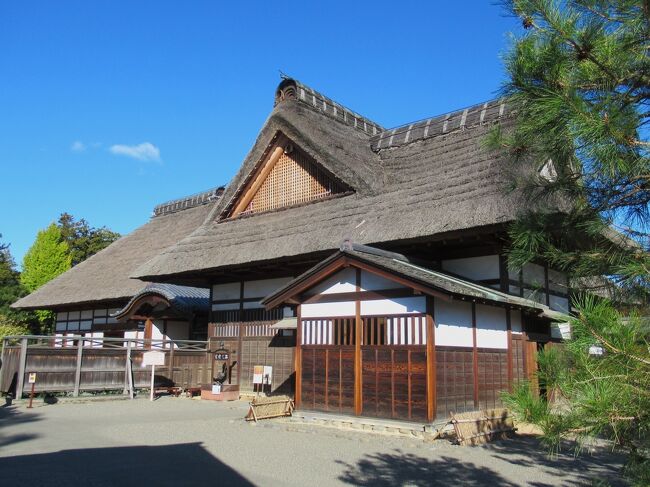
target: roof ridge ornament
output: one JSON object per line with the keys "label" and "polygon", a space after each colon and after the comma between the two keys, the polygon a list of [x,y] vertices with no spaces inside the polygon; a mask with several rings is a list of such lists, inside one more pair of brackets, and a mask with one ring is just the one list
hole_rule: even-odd
{"label": "roof ridge ornament", "polygon": [[155,206],[153,212],[153,217],[156,217],[173,213],[205,204],[206,204],[219,198],[223,194],[225,187],[223,186],[219,186],[205,191],[186,196],[186,197],[168,201]]}
{"label": "roof ridge ornament", "polygon": [[301,103],[315,111],[323,113],[341,123],[354,128],[371,136],[378,135],[386,129],[382,126],[342,105],[311,88],[294,79],[287,76],[281,73],[282,80],[276,89],[274,107],[287,100],[293,99]]}
{"label": "roof ridge ornament", "polygon": [[381,249],[367,245],[356,243],[349,238],[345,238],[340,245],[340,252],[359,252],[379,256],[393,259],[404,262],[409,262],[409,260],[406,256],[402,254]]}

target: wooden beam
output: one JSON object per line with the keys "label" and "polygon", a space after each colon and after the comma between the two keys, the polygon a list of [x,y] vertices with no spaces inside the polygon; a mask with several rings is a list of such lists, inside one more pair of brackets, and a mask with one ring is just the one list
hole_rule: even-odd
{"label": "wooden beam", "polygon": [[[361,415],[362,411],[362,376],[361,369],[362,365],[361,348],[362,334],[361,303],[358,299],[355,302],[355,343],[354,366],[355,385],[354,392],[354,407],[355,415]],[[356,271],[356,293],[360,292],[361,286],[361,270],[357,268]]]}
{"label": "wooden beam", "polygon": [[297,319],[296,342],[296,347],[294,361],[295,359],[295,384],[294,401],[296,409],[300,409],[301,403],[301,391],[302,387],[301,372],[302,368],[301,357],[302,349],[301,351],[302,333],[301,312],[301,308],[300,304],[297,308]]}
{"label": "wooden beam", "polygon": [[437,406],[436,402],[437,398],[436,393],[436,367],[435,344],[435,303],[433,297],[427,296],[426,301],[426,351],[427,373],[427,419],[430,423],[435,419],[436,415]]}
{"label": "wooden beam", "polygon": [[473,390],[474,406],[478,411],[479,405],[479,388],[478,365],[477,337],[476,307],[476,303],[472,302],[472,322],[473,344]]}
{"label": "wooden beam", "polygon": [[284,148],[282,145],[278,145],[272,152],[267,160],[253,180],[244,191],[240,198],[238,203],[235,208],[229,216],[233,218],[236,217],[244,211],[247,207],[264,181],[284,152]]}
{"label": "wooden beam", "polygon": [[506,312],[507,338],[507,372],[508,388],[510,392],[512,392],[513,384],[513,347],[512,334],[511,313],[511,309],[507,307]]}
{"label": "wooden beam", "polygon": [[348,292],[321,294],[317,294],[303,295],[299,301],[303,303],[322,303],[326,302],[330,303],[352,301],[360,300],[362,301],[379,300],[403,297],[409,297],[422,293],[417,292],[410,288],[398,288],[396,289],[387,289],[372,291]]}

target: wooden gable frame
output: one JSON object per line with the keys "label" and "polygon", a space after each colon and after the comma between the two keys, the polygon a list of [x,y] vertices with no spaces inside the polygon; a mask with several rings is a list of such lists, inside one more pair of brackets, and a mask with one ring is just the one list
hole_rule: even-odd
{"label": "wooden gable frame", "polygon": [[260,213],[277,209],[294,206],[338,195],[349,194],[351,189],[318,163],[283,134],[279,132],[273,139],[268,149],[234,196],[232,201],[223,213],[221,218],[236,218],[243,215]]}
{"label": "wooden gable frame", "polygon": [[348,255],[339,252],[325,261],[322,267],[307,275],[299,281],[295,282],[275,296],[271,296],[262,302],[268,310],[284,304],[299,304],[309,297],[302,294],[326,278],[347,267],[352,267],[369,272],[397,283],[413,290],[414,294],[422,294],[439,298],[448,301],[452,299],[450,295],[433,288],[367,263]]}

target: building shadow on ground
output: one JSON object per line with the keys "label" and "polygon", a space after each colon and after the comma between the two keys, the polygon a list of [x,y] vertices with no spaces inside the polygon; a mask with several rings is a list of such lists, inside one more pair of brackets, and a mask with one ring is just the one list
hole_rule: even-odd
{"label": "building shadow on ground", "polygon": [[494,470],[476,465],[470,461],[461,461],[453,457],[443,456],[438,457],[434,460],[397,450],[393,453],[378,453],[366,456],[354,465],[340,462],[346,469],[339,477],[340,481],[353,485],[370,485],[374,487],[425,486],[429,487],[442,486],[454,486],[473,487],[490,485],[508,487],[515,487],[521,485],[510,482]]}
{"label": "building shadow on ground", "polygon": [[199,442],[173,445],[96,448],[66,450],[50,453],[26,455],[0,458],[0,478],[12,479],[12,485],[49,485],[136,486],[149,485],[168,486],[191,485],[220,485],[238,487],[250,487],[254,485],[233,469],[213,456]]}
{"label": "building shadow on ground", "polygon": [[4,448],[16,443],[33,439],[38,438],[39,435],[35,434],[17,434],[8,436],[3,433],[2,429],[9,424],[14,425],[32,422],[41,420],[41,415],[37,413],[30,413],[28,414],[22,411],[15,405],[6,405],[1,407],[0,408],[0,448]]}
{"label": "building shadow on ground", "polygon": [[[606,481],[611,487],[627,485],[621,476],[623,456],[613,454],[606,449],[599,449],[590,454],[584,453],[577,457],[571,452],[550,458],[537,439],[529,437],[516,437],[511,439],[473,447],[457,447],[467,453],[461,459],[445,455],[429,458],[396,450],[390,453],[377,453],[366,456],[354,464],[339,462],[345,469],[338,479],[352,485],[370,485],[374,487],[425,486],[429,487],[462,485],[468,487],[474,487],[490,485],[510,487],[526,485],[532,487],[549,487],[557,485],[592,485],[595,480]],[[526,468],[523,472],[526,478],[513,478],[513,471],[507,479],[501,472],[503,462]],[[471,458],[480,454],[484,459],[486,453],[495,460],[491,468],[473,463]],[[546,479],[539,479],[541,472]]]}

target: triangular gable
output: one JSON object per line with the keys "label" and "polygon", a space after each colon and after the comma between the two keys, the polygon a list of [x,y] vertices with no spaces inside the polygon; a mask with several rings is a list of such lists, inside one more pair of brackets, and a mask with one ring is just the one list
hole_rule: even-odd
{"label": "triangular gable", "polygon": [[240,216],[261,213],[302,204],[349,192],[350,188],[336,178],[316,161],[286,137],[280,134],[242,186],[221,216],[228,218],[235,218]]}

